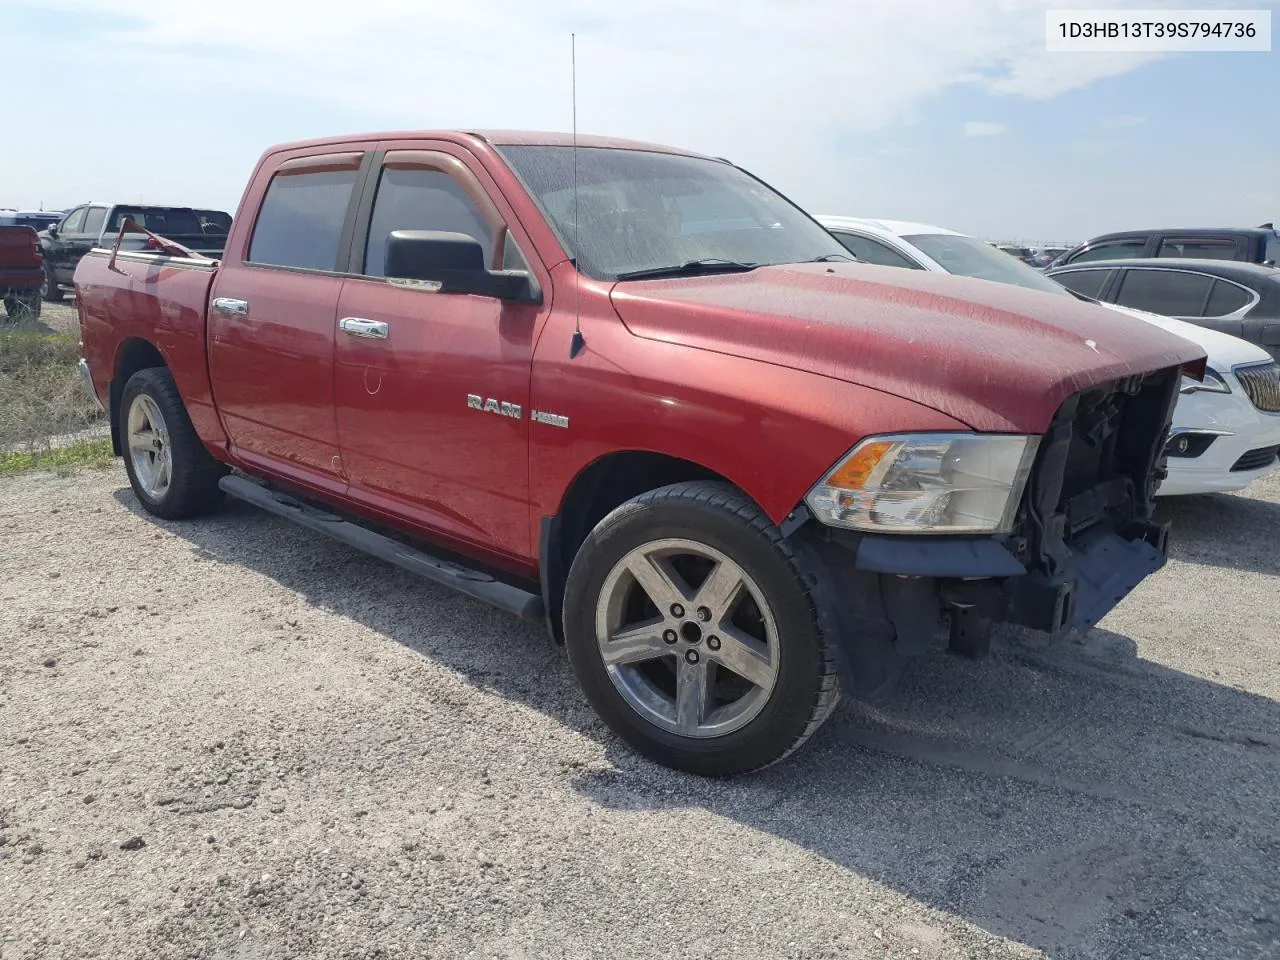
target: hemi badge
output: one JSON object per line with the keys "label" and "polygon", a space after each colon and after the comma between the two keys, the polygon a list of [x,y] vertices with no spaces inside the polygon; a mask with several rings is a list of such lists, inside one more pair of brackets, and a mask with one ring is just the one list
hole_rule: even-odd
{"label": "hemi badge", "polygon": [[569,426],[569,417],[544,411],[537,410],[533,410],[531,414],[531,419],[536,422],[567,429]]}

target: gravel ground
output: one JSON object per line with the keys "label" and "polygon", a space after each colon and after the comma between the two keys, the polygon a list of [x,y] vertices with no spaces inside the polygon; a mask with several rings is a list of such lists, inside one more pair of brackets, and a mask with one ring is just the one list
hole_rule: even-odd
{"label": "gravel ground", "polygon": [[1175,558],[1088,636],[1051,645],[1033,635],[1002,636],[993,658],[979,665],[938,655],[920,663],[895,693],[873,706],[845,703],[803,752],[762,775],[722,783],[667,772],[627,752],[595,721],[542,632],[239,504],[206,521],[166,525],[142,515],[118,468],[61,478],[29,474],[0,484],[0,958],[520,958],[833,957],[1259,958],[1280,956],[1280,667],[1280,562],[1272,545],[1280,525],[1280,477],[1254,485],[1249,495],[1197,498],[1166,507],[1178,530]]}

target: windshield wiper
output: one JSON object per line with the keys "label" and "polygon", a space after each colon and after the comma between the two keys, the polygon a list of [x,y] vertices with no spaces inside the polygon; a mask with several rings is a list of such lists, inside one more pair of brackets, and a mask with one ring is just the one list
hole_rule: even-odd
{"label": "windshield wiper", "polygon": [[642,269],[620,273],[615,278],[620,281],[627,280],[688,276],[719,273],[747,272],[754,269],[760,264],[717,259],[703,259],[686,262],[682,264]]}
{"label": "windshield wiper", "polygon": [[820,262],[858,262],[855,256],[836,253],[819,256],[808,262],[822,263]]}

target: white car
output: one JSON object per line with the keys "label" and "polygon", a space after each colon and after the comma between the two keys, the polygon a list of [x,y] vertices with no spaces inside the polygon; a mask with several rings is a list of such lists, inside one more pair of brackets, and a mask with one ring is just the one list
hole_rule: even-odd
{"label": "white car", "polygon": [[[1202,384],[1186,378],[1175,410],[1172,434],[1167,448],[1169,473],[1158,492],[1160,496],[1240,490],[1280,465],[1280,367],[1265,350],[1239,338],[1177,320],[1111,304],[1099,305],[1142,319],[1194,342],[1208,354],[1208,369]],[[827,216],[817,218],[858,260],[867,263],[958,274],[1070,296],[1075,296],[1050,278],[987,243],[944,228],[908,222]]]}

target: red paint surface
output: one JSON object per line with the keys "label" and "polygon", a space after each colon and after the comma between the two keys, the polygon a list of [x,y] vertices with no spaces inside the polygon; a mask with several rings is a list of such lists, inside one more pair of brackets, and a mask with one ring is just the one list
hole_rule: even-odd
{"label": "red paint surface", "polygon": [[[1198,359],[1199,349],[1143,323],[1063,298],[978,281],[851,264],[813,264],[694,279],[603,284],[578,277],[553,233],[488,141],[469,134],[420,133],[354,137],[285,145],[265,153],[242,201],[215,281],[208,272],[123,262],[121,274],[107,273],[105,257],[86,257],[75,275],[84,319],[85,354],[103,400],[123,343],[132,336],[153,342],[170,365],[200,434],[217,456],[243,468],[291,482],[329,500],[527,575],[535,575],[540,518],[556,513],[574,479],[593,462],[618,450],[653,451],[698,463],[736,483],[779,521],[842,454],[869,433],[966,429],[1041,432],[1064,397],[1087,386]],[[272,173],[287,158],[374,149],[441,149],[462,159],[488,191],[531,265],[544,297],[540,306],[407,290],[366,278],[255,267],[243,263],[259,203]],[[386,341],[353,338],[336,331],[344,315],[380,320],[390,327]],[[204,318],[211,295],[250,301],[247,318]],[[520,420],[467,408],[468,393],[521,406]],[[500,133],[492,142],[563,142],[555,135]],[[570,418],[568,430],[530,420],[535,408]],[[568,344],[579,321],[588,347],[572,360]],[[584,136],[583,146],[628,145]]]}

